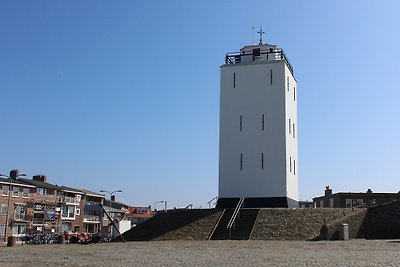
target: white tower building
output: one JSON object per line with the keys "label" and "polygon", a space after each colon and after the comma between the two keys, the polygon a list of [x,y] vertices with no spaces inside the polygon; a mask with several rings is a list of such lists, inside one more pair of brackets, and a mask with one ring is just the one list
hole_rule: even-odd
{"label": "white tower building", "polygon": [[245,197],[244,207],[298,207],[298,164],[297,141],[297,84],[293,73],[293,69],[282,49],[272,45],[262,43],[262,37],[260,33],[260,44],[243,47],[238,53],[227,53],[225,60],[225,64],[221,66],[220,97],[220,143],[219,166],[219,196],[217,207],[222,208],[235,207],[240,197]]}

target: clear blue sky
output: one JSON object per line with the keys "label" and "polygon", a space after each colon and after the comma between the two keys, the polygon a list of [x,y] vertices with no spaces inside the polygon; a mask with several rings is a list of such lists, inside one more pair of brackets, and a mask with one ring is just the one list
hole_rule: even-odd
{"label": "clear blue sky", "polygon": [[188,205],[203,206],[218,193],[219,69],[226,52],[234,52],[251,42],[251,27],[262,24],[266,34],[265,41],[283,48],[291,60],[298,83],[298,117],[300,197],[305,200],[322,194],[326,184],[336,191],[365,192],[369,187],[375,192],[396,192],[400,190],[399,157],[400,143],[399,139],[400,125],[399,114],[400,89],[397,78],[400,67],[399,1],[358,1],[0,1],[0,173],[16,168],[30,176],[42,173],[47,175],[50,182],[94,191],[122,189],[117,199],[136,205],[152,205],[159,200],[168,200],[168,207]]}

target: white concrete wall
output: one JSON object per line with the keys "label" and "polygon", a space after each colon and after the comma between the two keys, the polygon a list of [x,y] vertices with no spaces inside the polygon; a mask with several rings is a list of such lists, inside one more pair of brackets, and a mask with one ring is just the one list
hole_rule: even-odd
{"label": "white concrete wall", "polygon": [[[289,197],[298,201],[297,163],[297,127],[296,104],[291,97],[292,89],[287,92],[287,76],[290,86],[297,86],[295,80],[286,66],[285,61],[262,61],[221,66],[220,119],[220,151],[219,174],[219,197]],[[289,136],[287,127],[289,116],[295,125],[296,138]],[[289,158],[296,159],[296,175],[289,170]],[[240,171],[240,154],[243,154],[243,169]],[[264,153],[264,169],[262,169],[261,154]],[[262,128],[262,117],[264,113],[264,132]],[[242,131],[240,131],[240,116],[242,116]],[[233,85],[234,72],[236,78],[235,89]],[[271,69],[273,78],[271,86],[270,75]]]}
{"label": "white concrete wall", "polygon": [[[298,200],[298,153],[297,142],[298,138],[297,123],[297,83],[290,70],[285,66],[286,86],[285,95],[286,101],[285,100],[286,128],[286,164],[287,182],[286,184],[287,196],[295,200]],[[291,126],[289,130],[289,118]],[[287,83],[289,78],[289,84]]]}

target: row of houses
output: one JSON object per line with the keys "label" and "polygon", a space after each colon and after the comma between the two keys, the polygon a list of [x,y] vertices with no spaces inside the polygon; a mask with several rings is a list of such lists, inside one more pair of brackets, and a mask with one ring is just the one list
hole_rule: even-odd
{"label": "row of houses", "polygon": [[6,239],[7,236],[15,236],[19,237],[39,231],[53,232],[59,234],[69,232],[94,233],[98,232],[101,228],[109,224],[108,218],[99,204],[101,204],[106,212],[110,215],[112,219],[118,218],[120,220],[131,220],[133,225],[153,216],[151,207],[133,207],[120,202],[115,201],[115,199],[105,199],[104,195],[84,189],[80,189],[49,183],[45,175],[35,175],[31,179],[22,177],[17,170],[12,170],[9,177],[5,178],[0,178],[0,238]]}
{"label": "row of houses", "polygon": [[396,193],[376,193],[369,189],[365,192],[341,192],[333,193],[331,188],[328,186],[326,186],[324,196],[314,197],[312,203],[313,207],[318,208],[342,208],[361,207],[366,206],[379,205],[400,199],[400,191]]}

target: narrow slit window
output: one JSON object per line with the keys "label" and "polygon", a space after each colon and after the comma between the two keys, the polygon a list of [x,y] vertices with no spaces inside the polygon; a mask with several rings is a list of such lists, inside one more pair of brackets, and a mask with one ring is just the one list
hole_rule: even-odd
{"label": "narrow slit window", "polygon": [[289,117],[289,134],[291,134],[291,119]]}
{"label": "narrow slit window", "polygon": [[292,172],[292,165],[291,156],[290,159],[290,172]]}
{"label": "narrow slit window", "polygon": [[236,83],[236,74],[234,71],[233,78],[233,86],[235,89]]}
{"label": "narrow slit window", "polygon": [[261,153],[261,168],[263,171],[264,167],[264,153]]}
{"label": "narrow slit window", "polygon": [[272,85],[273,82],[272,69],[270,71],[270,84]]}
{"label": "narrow slit window", "polygon": [[287,77],[287,89],[289,93],[289,77]]}
{"label": "narrow slit window", "polygon": [[293,163],[294,171],[294,176],[296,173],[296,163],[295,159]]}
{"label": "narrow slit window", "polygon": [[293,138],[295,138],[295,124],[293,122]]}
{"label": "narrow slit window", "polygon": [[240,157],[240,170],[243,170],[243,155],[241,152]]}
{"label": "narrow slit window", "polygon": [[242,131],[243,121],[242,115],[240,115],[240,131]]}
{"label": "narrow slit window", "polygon": [[265,129],[265,117],[263,113],[262,115],[262,131],[266,130]]}
{"label": "narrow slit window", "polygon": [[296,101],[296,87],[294,87],[294,101]]}

